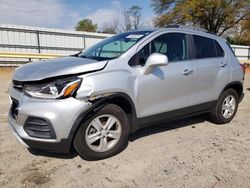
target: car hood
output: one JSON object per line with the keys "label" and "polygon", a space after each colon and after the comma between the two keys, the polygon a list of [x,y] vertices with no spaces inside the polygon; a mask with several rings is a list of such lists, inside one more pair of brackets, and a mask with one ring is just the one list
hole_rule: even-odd
{"label": "car hood", "polygon": [[60,57],[62,58],[58,58],[36,62],[24,65],[16,69],[16,70],[13,76],[13,80],[22,81],[35,81],[42,80],[48,78],[60,76],[77,74],[82,73],[93,71],[97,71],[103,69],[107,63],[107,61],[99,61],[90,59],[74,57]]}

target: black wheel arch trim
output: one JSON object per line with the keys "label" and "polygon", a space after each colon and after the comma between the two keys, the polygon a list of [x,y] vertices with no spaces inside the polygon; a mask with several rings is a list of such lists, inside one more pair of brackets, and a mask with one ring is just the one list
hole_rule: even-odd
{"label": "black wheel arch trim", "polygon": [[243,87],[243,83],[239,81],[233,81],[235,82],[231,82],[224,87],[220,94],[221,95],[223,91],[224,91],[228,88],[230,88],[235,85],[237,85],[241,87],[241,95],[239,97],[239,102],[241,102],[244,96]]}
{"label": "black wheel arch trim", "polygon": [[92,101],[91,102],[92,104],[90,108],[86,111],[82,111],[76,119],[74,123],[73,124],[68,137],[68,141],[70,142],[69,146],[72,146],[73,140],[77,131],[81,124],[83,122],[90,117],[96,112],[103,107],[108,104],[112,103],[112,99],[120,97],[123,98],[128,101],[131,107],[131,113],[129,118],[130,128],[129,132],[131,133],[136,131],[137,118],[136,114],[136,110],[133,102],[131,98],[128,94],[120,92],[116,92],[111,94]]}

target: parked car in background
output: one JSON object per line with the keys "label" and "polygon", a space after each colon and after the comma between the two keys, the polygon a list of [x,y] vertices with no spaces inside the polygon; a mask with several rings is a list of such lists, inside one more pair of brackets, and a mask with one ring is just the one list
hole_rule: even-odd
{"label": "parked car in background", "polygon": [[89,160],[96,160],[113,156],[124,149],[128,141],[128,135],[140,128],[169,120],[191,116],[198,114],[210,114],[212,121],[218,124],[229,123],[235,116],[239,103],[243,97],[243,70],[227,42],[221,37],[194,29],[177,26],[173,26],[168,28],[148,30],[133,31],[119,34],[106,39],[74,56],[58,58],[25,65],[15,71],[10,89],[10,96],[12,103],[9,115],[10,126],[14,134],[21,143],[28,147],[68,153],[71,148],[75,149],[82,158]]}

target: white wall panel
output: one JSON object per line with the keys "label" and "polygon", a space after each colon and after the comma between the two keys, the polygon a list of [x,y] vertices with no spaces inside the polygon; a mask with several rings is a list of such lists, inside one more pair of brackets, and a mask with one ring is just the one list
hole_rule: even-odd
{"label": "white wall panel", "polygon": [[40,45],[43,46],[48,46],[47,43],[47,39],[46,35],[41,34],[39,35]]}
{"label": "white wall panel", "polygon": [[14,38],[14,44],[22,45],[21,44],[20,32],[13,32]]}
{"label": "white wall panel", "polygon": [[232,47],[234,51],[236,56],[237,56],[239,60],[248,60],[250,59],[249,55],[250,57],[250,46],[245,46],[235,45],[231,45],[231,47]]}
{"label": "white wall panel", "polygon": [[247,55],[248,49],[235,49],[235,53],[240,56],[244,56],[246,53]]}
{"label": "white wall panel", "polygon": [[14,37],[14,33],[11,31],[10,30],[7,34],[8,38],[8,44],[14,45],[15,44]]}
{"label": "white wall panel", "polygon": [[2,40],[3,44],[9,44],[8,36],[8,32],[6,31],[2,31]]}

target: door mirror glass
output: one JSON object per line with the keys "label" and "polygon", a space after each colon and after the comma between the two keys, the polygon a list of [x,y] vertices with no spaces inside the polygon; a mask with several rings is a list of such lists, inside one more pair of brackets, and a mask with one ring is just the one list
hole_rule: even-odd
{"label": "door mirror glass", "polygon": [[154,68],[160,66],[166,66],[168,63],[168,57],[165,55],[158,53],[154,53],[150,55],[147,60],[144,67],[143,68],[143,74],[146,74],[144,75],[151,73]]}

